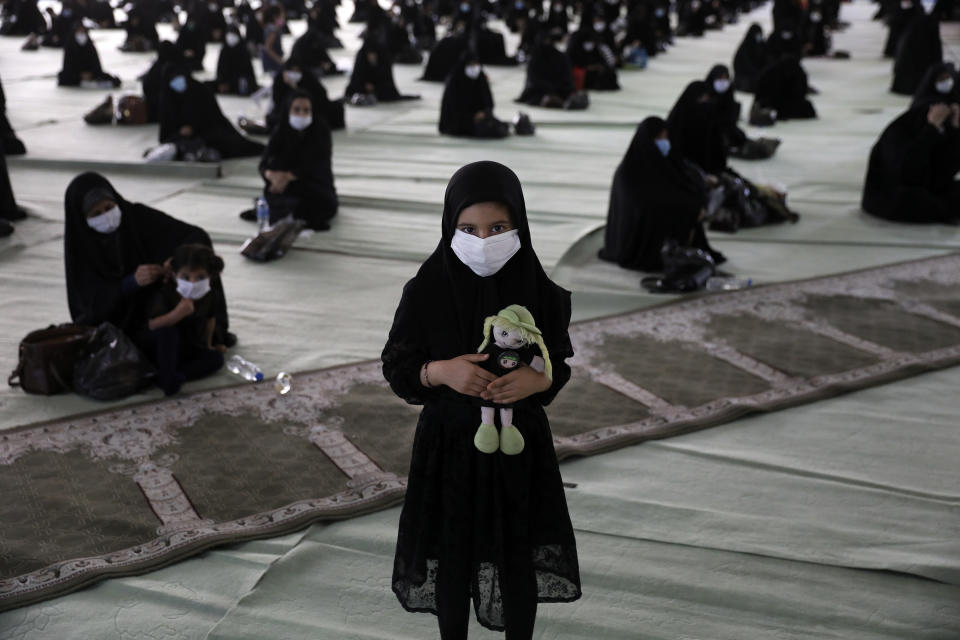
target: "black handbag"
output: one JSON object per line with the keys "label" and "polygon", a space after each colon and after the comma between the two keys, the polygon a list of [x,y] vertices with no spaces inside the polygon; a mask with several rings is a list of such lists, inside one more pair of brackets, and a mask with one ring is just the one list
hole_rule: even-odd
{"label": "black handbag", "polygon": [[716,264],[710,253],[697,248],[680,246],[673,240],[669,239],[664,242],[661,252],[664,269],[663,275],[644,278],[640,283],[651,292],[664,293],[685,293],[699,290],[705,286],[708,279],[716,274]]}
{"label": "black handbag", "polygon": [[99,400],[112,400],[126,397],[139,391],[151,383],[156,373],[156,368],[142,353],[129,337],[111,323],[105,322],[97,327],[87,346],[86,355],[76,362],[73,371],[73,388],[77,393]]}

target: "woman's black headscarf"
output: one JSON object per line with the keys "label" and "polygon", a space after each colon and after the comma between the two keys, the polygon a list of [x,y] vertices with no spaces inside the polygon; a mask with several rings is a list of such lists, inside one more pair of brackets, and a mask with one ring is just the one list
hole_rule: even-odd
{"label": "woman's black headscarf", "polygon": [[[532,314],[543,335],[554,366],[554,386],[537,397],[545,405],[569,379],[569,368],[561,363],[573,354],[567,333],[571,310],[570,293],[552,282],[544,271],[532,245],[522,188],[515,173],[503,165],[489,160],[465,165],[452,176],[445,192],[440,242],[414,278],[407,284],[383,358],[384,372],[397,394],[411,402],[422,402],[424,391],[419,382],[419,367],[428,359],[448,359],[476,351],[482,339],[484,319],[512,304],[524,305]],[[466,207],[483,202],[497,202],[508,207],[514,228],[518,230],[521,248],[495,275],[479,277],[457,257],[451,247],[459,215]]]}
{"label": "woman's black headscarf", "polygon": [[762,27],[754,22],[749,28],[734,57],[735,84],[738,90],[752,93],[756,79],[769,62],[769,55],[766,44],[763,38]]}
{"label": "woman's black headscarf", "polygon": [[[333,191],[333,179],[331,162],[332,152],[332,140],[330,130],[322,114],[318,112],[311,95],[305,91],[294,90],[281,108],[286,117],[278,120],[260,164],[260,172],[268,169],[292,171],[300,181],[308,182],[315,187],[321,187]],[[303,130],[296,130],[289,123],[289,115],[293,101],[302,98],[311,102],[312,118],[311,124]]]}
{"label": "woman's black headscarf", "polygon": [[[952,63],[948,62],[942,62],[932,65],[926,72],[913,97],[911,108],[922,106],[927,106],[937,103],[943,103],[948,104],[960,102],[960,75]],[[936,85],[939,75],[948,74],[954,79],[954,85],[949,93],[943,94],[937,90]]]}
{"label": "woman's black headscarf", "polygon": [[663,267],[660,252],[665,239],[675,240],[681,245],[691,244],[698,249],[710,250],[698,217],[706,201],[706,192],[703,180],[699,173],[672,148],[668,155],[664,157],[654,141],[668,126],[662,118],[651,116],[640,123],[622,161],[615,172],[611,192],[605,234],[605,244],[598,254],[601,259],[615,262],[624,268],[657,271]]}
{"label": "woman's black headscarf", "polygon": [[[142,290],[129,296],[123,296],[120,283],[142,264],[162,264],[180,244],[197,243],[212,246],[209,236],[203,229],[178,220],[142,204],[129,202],[119,195],[108,180],[98,173],[88,172],[75,177],[67,187],[64,201],[65,213],[64,256],[69,309],[74,322],[93,325],[109,320],[123,330],[135,329],[142,316],[145,301]],[[84,200],[94,190],[111,194],[121,211],[121,224],[113,233],[103,234],[91,229],[87,223]],[[218,324],[226,330],[226,310],[224,302]]]}
{"label": "woman's black headscarf", "polygon": [[943,49],[940,31],[940,20],[934,15],[923,15],[910,22],[899,43],[893,68],[894,74],[891,91],[903,95],[913,95],[919,86],[924,75],[931,66],[943,61]]}
{"label": "woman's black headscarf", "polygon": [[78,44],[75,37],[80,23],[76,23],[63,44],[63,61],[62,68],[58,75],[58,84],[62,86],[78,86],[81,81],[81,74],[87,72],[92,74],[95,80],[103,78],[104,74],[96,47],[87,33],[87,42],[83,45]]}
{"label": "woman's black headscarf", "polygon": [[469,78],[464,71],[467,65],[480,64],[478,56],[469,50],[455,66],[447,80],[442,99],[438,129],[440,133],[452,135],[469,135],[473,132],[474,118],[477,112],[482,111],[492,112],[494,104],[488,81],[483,71],[476,79]]}

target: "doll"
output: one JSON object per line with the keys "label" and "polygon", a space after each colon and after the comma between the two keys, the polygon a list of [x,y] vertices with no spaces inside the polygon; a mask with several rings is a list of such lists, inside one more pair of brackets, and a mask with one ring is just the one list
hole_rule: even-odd
{"label": "doll", "polygon": [[[489,359],[479,364],[485,369],[500,376],[506,375],[520,366],[527,365],[544,374],[552,380],[552,368],[548,352],[540,330],[536,326],[532,314],[522,305],[510,305],[494,316],[487,317],[484,324],[484,339],[477,353],[489,354]],[[524,440],[520,432],[513,424],[513,406],[497,404],[483,400],[481,407],[481,423],[474,437],[474,443],[477,449],[485,453],[492,453],[499,448],[506,455],[517,455],[524,449]],[[499,434],[494,424],[495,412],[499,408],[501,428]],[[540,350],[538,355],[534,346]]]}

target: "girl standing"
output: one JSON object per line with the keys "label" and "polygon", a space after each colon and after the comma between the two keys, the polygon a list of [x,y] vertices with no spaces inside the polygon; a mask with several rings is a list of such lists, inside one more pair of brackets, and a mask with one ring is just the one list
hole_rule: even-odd
{"label": "girl standing", "polygon": [[[531,638],[538,602],[570,602],[581,596],[576,547],[545,409],[571,376],[565,360],[573,355],[568,333],[571,295],[548,279],[532,247],[521,186],[513,171],[489,160],[464,166],[452,177],[445,193],[441,243],[405,287],[382,358],[384,374],[396,394],[411,404],[424,404],[415,436],[405,504],[401,514],[392,585],[404,609],[437,614],[442,640],[466,638],[471,600],[477,620],[488,629],[505,630],[509,640]],[[527,365],[499,378],[479,366],[488,356],[475,353],[483,338],[483,320],[511,304],[525,305],[537,322],[553,363],[552,379]],[[527,444],[517,455],[480,452],[474,445],[479,404],[483,401],[514,405],[514,422]]]}

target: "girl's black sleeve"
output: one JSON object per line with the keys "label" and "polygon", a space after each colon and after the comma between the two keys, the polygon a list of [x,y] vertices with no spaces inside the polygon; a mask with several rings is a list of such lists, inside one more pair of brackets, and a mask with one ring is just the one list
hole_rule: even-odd
{"label": "girl's black sleeve", "polygon": [[569,292],[563,291],[561,308],[558,315],[555,319],[556,324],[554,329],[544,334],[545,343],[549,352],[552,368],[552,378],[553,382],[550,388],[543,392],[533,395],[532,399],[544,406],[549,405],[571,378],[571,368],[567,362],[569,358],[573,357],[574,353],[568,330],[572,311]]}
{"label": "girl's black sleeve", "polygon": [[425,308],[417,302],[415,281],[411,281],[405,287],[395,315],[394,322],[381,356],[383,373],[395,394],[410,404],[422,404],[436,391],[423,386],[420,381],[420,369],[430,358],[429,350],[422,338],[426,329],[417,314]]}

